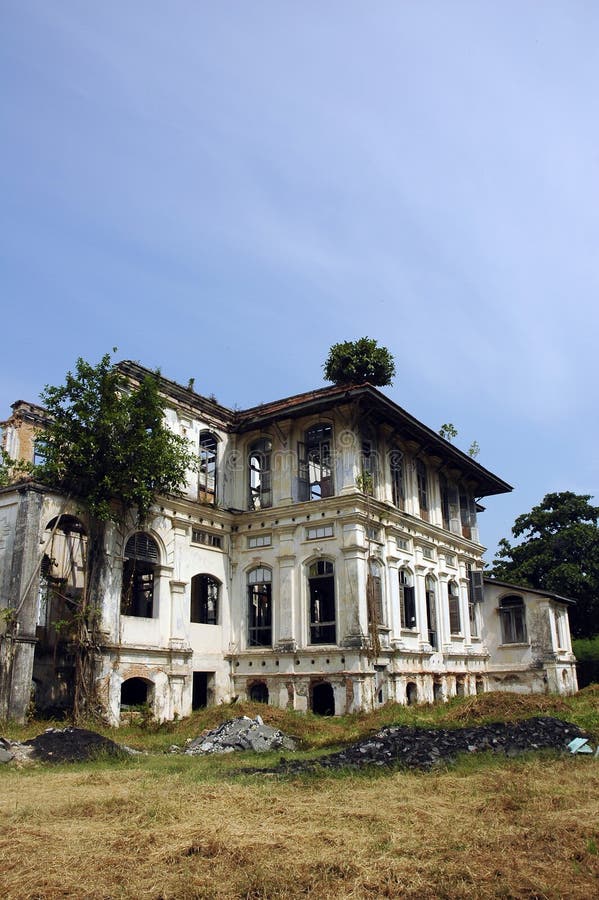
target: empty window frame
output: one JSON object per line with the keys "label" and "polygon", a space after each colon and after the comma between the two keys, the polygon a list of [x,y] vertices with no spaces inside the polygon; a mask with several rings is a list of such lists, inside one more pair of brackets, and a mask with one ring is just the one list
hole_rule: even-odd
{"label": "empty window frame", "polygon": [[472,539],[474,530],[476,526],[476,504],[474,500],[465,493],[460,493],[459,499],[461,528],[463,537],[468,539]]}
{"label": "empty window frame", "polygon": [[439,480],[441,507],[442,525],[444,529],[449,530],[450,528],[450,502],[449,487],[446,476],[440,473]]}
{"label": "empty window frame", "polygon": [[220,583],[217,579],[207,574],[198,574],[191,579],[191,591],[190,622],[195,623],[213,625],[218,624],[218,615]]}
{"label": "empty window frame", "polygon": [[502,636],[502,641],[505,644],[520,643],[527,643],[527,636],[525,616],[525,607],[523,597],[516,595],[510,595],[500,599],[500,609]]}
{"label": "empty window frame", "polygon": [[249,509],[257,509],[271,508],[272,502],[271,462],[272,454],[272,441],[268,438],[262,438],[251,445],[248,458],[249,488]]}
{"label": "empty window frame", "polygon": [[417,625],[416,610],[415,593],[410,574],[404,569],[399,569],[399,586],[400,618],[401,628],[406,629],[415,629]]}
{"label": "empty window frame", "polygon": [[198,497],[201,502],[216,503],[217,465],[217,439],[213,433],[206,430],[200,431],[199,446],[199,470],[198,483],[199,493]]}
{"label": "empty window frame", "polygon": [[418,500],[421,518],[428,520],[429,499],[428,476],[426,467],[423,461],[419,459],[416,462],[416,469]]}
{"label": "empty window frame", "polygon": [[378,477],[378,454],[375,441],[371,436],[367,435],[362,438],[361,453],[361,465],[362,489],[366,494],[374,495],[376,488]]}
{"label": "empty window frame", "polygon": [[144,618],[152,618],[154,614],[154,597],[156,568],[159,562],[159,551],[158,546],[152,537],[144,532],[137,532],[129,538],[125,547],[124,556],[123,577],[121,599],[121,614]]}
{"label": "empty window frame", "polygon": [[218,548],[222,548],[222,536],[196,528],[192,528],[192,542],[214,547]]}
{"label": "empty window frame", "polygon": [[450,633],[456,635],[461,633],[461,621],[460,604],[459,589],[457,583],[451,580],[448,584],[448,601],[449,611]]}
{"label": "empty window frame", "polygon": [[314,540],[322,538],[334,537],[334,528],[333,524],[326,524],[324,525],[314,526],[306,528],[306,540]]}
{"label": "empty window frame", "polygon": [[379,625],[384,625],[384,620],[383,593],[382,586],[381,567],[376,560],[370,560],[369,566],[367,588],[367,598],[368,618],[369,622]]}
{"label": "empty window frame", "polygon": [[428,639],[429,643],[433,649],[438,649],[437,613],[436,596],[436,584],[432,576],[427,576],[425,580],[425,588],[426,606],[428,633]]}
{"label": "empty window frame", "polygon": [[248,536],[247,543],[248,548],[251,549],[260,548],[264,547],[271,546],[272,542],[272,538],[271,534],[259,534],[257,535]]}
{"label": "empty window frame", "polygon": [[272,592],[271,587],[272,575],[271,570],[265,567],[257,567],[248,574],[248,642],[250,647],[272,646]]}
{"label": "empty window frame", "polygon": [[326,560],[319,560],[310,565],[308,575],[310,611],[310,644],[334,644],[336,640],[336,623],[335,600],[334,571],[333,563]]}
{"label": "empty window frame", "polygon": [[314,426],[306,431],[304,442],[300,442],[298,446],[298,470],[299,500],[316,500],[332,496],[334,492],[333,475],[332,442],[333,434],[332,425],[322,423]]}
{"label": "empty window frame", "polygon": [[392,501],[395,506],[401,510],[405,510],[405,473],[403,452],[396,447],[391,451],[390,458],[391,486],[392,488]]}

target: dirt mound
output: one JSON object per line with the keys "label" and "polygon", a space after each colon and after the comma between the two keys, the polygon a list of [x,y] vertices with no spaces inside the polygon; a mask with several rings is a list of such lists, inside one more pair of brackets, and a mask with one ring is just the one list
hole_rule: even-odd
{"label": "dirt mound", "polygon": [[449,723],[480,721],[491,719],[512,722],[534,715],[561,714],[568,713],[570,707],[563,699],[554,695],[547,696],[543,695],[519,694],[504,692],[491,692],[470,697],[454,709],[448,710],[443,719]]}
{"label": "dirt mound", "polygon": [[32,758],[39,760],[57,763],[83,761],[106,755],[113,756],[123,756],[127,752],[123,747],[95,732],[89,730],[73,727],[67,727],[63,729],[50,728],[34,738],[24,742],[25,746],[33,747]]}
{"label": "dirt mound", "polygon": [[573,738],[586,735],[575,724],[548,717],[538,717],[515,723],[498,723],[458,729],[420,728],[412,726],[392,726],[384,728],[371,738],[359,742],[339,752],[308,762],[282,760],[278,767],[268,771],[279,773],[296,773],[324,769],[361,768],[365,766],[401,766],[411,768],[428,769],[443,762],[452,762],[460,753],[494,752],[514,756],[524,752],[545,749],[565,750],[568,744]]}

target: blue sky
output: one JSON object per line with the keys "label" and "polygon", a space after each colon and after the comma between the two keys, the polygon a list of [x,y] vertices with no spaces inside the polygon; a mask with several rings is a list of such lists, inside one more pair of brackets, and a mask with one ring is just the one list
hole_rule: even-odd
{"label": "blue sky", "polygon": [[388,395],[434,429],[450,421],[460,430],[455,444],[465,449],[477,439],[482,463],[515,486],[513,495],[489,499],[480,530],[491,553],[519,514],[556,489],[599,495],[596,351],[599,319],[599,3],[572,0],[332,2],[188,2],[65,0],[4,0],[0,7],[0,110],[2,133],[0,260],[3,335],[0,373],[0,418],[17,398],[36,400],[44,383],[59,383],[78,355],[94,361],[112,347],[184,384],[194,376],[196,389],[230,406],[247,406],[322,385],[322,364],[332,343],[368,335],[391,348],[399,374]]}

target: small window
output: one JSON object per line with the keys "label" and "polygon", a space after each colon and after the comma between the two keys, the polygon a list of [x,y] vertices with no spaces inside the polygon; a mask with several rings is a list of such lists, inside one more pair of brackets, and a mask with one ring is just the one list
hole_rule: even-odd
{"label": "small window", "polygon": [[450,630],[451,634],[461,634],[461,628],[460,602],[458,585],[451,580],[448,584],[448,598],[449,610]]}
{"label": "small window", "polygon": [[306,540],[313,540],[330,537],[334,536],[334,528],[332,524],[328,524],[326,525],[308,527],[306,530]]}
{"label": "small window", "polygon": [[405,629],[415,629],[417,625],[415,595],[414,588],[411,582],[411,575],[404,569],[399,569],[399,590],[401,627]]}
{"label": "small window", "polygon": [[298,445],[298,461],[299,500],[316,500],[332,496],[334,492],[333,477],[332,443],[333,433],[332,426],[327,424],[319,424],[307,430],[305,436],[305,441]]}
{"label": "small window", "polygon": [[381,538],[382,533],[381,529],[375,526],[368,526],[366,529],[367,540],[378,543],[382,543]]}
{"label": "small window", "polygon": [[129,538],[126,545],[124,555],[123,578],[121,598],[121,614],[144,618],[152,618],[154,614],[154,590],[155,572],[159,558],[158,546],[151,536],[144,532],[138,532]]}
{"label": "small window", "polygon": [[269,438],[263,438],[253,443],[250,449],[248,462],[249,478],[249,508],[258,510],[272,507],[271,463],[272,443]]}
{"label": "small window", "polygon": [[505,644],[516,643],[527,643],[527,636],[525,618],[525,610],[523,598],[517,595],[511,595],[501,599],[500,604],[500,610],[502,633],[502,641]]}
{"label": "small window", "polygon": [[445,557],[445,562],[446,566],[452,567],[456,568],[456,557],[452,554],[447,554],[446,552]]}
{"label": "small window", "polygon": [[309,566],[310,624],[310,644],[335,644],[336,638],[335,588],[334,583],[334,566],[330,561],[320,560]]}
{"label": "small window", "polygon": [[272,600],[271,585],[272,575],[271,570],[265,567],[258,567],[250,572],[248,576],[248,631],[249,647],[272,646]]}
{"label": "small window", "polygon": [[209,532],[200,529],[192,528],[192,542],[218,548],[222,548],[222,536]]}
{"label": "small window", "polygon": [[200,574],[193,577],[191,581],[191,596],[190,621],[194,623],[216,625],[218,621],[218,611],[220,582],[208,574]]}
{"label": "small window", "polygon": [[256,535],[248,536],[247,543],[248,548],[251,549],[260,548],[264,547],[271,546],[272,540],[271,534],[260,534]]}
{"label": "small window", "polygon": [[217,465],[217,440],[214,434],[205,430],[200,433],[199,446],[199,476],[198,480],[199,494],[198,498],[200,502],[215,503],[216,499]]}
{"label": "small window", "polygon": [[398,537],[396,540],[396,544],[398,549],[406,551],[409,551],[410,547],[410,543],[408,539]]}
{"label": "small window", "polygon": [[432,548],[428,547],[423,547],[422,550],[422,554],[425,559],[432,560],[434,559],[434,551]]}

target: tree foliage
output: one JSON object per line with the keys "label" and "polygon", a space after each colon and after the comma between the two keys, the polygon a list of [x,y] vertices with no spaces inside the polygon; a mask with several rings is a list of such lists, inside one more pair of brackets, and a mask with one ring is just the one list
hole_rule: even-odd
{"label": "tree foliage", "polygon": [[494,577],[510,582],[553,592],[575,600],[577,605],[569,610],[572,633],[578,637],[591,636],[599,632],[599,507],[590,504],[591,495],[577,495],[571,492],[548,493],[539,505],[516,519],[512,531],[513,537],[521,540],[514,545],[504,538],[500,542],[491,573]]}
{"label": "tree foliage", "polygon": [[164,406],[159,391],[159,376],[147,375],[137,387],[128,384],[107,353],[96,366],[78,358],[74,373],[67,372],[64,386],[46,386],[41,397],[49,418],[47,426],[35,445],[44,460],[34,471],[37,479],[82,501],[92,517],[103,521],[121,516],[128,509],[136,509],[139,521],[146,517],[157,495],[179,492],[189,468],[195,463],[186,439],[169,431],[164,420]]}
{"label": "tree foliage", "polygon": [[338,385],[343,384],[360,384],[367,382],[375,386],[391,385],[396,373],[393,356],[387,348],[379,347],[376,340],[366,337],[354,341],[350,341],[334,344],[330,349],[328,357],[323,367],[325,379]]}

